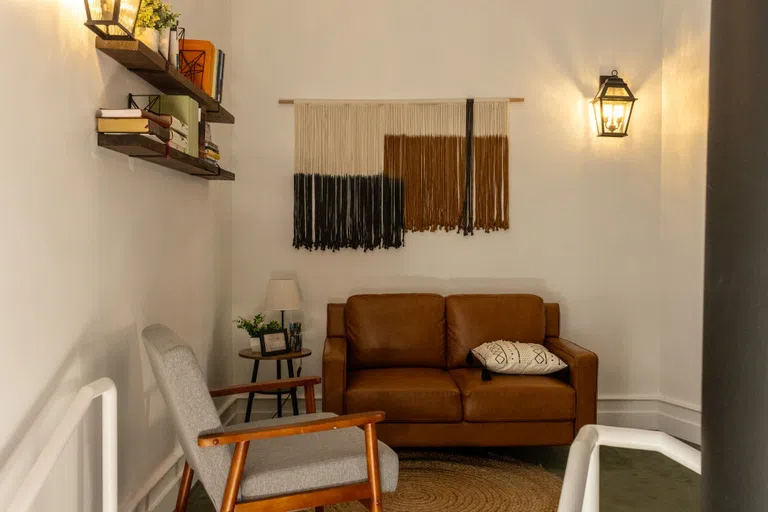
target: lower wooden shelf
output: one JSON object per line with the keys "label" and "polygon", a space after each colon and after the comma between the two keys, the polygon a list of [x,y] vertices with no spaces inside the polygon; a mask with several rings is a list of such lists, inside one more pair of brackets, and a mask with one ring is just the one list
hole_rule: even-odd
{"label": "lower wooden shelf", "polygon": [[223,169],[216,165],[199,158],[197,158],[172,148],[168,149],[170,154],[166,157],[166,145],[160,142],[138,134],[112,134],[98,133],[98,145],[111,150],[133,157],[143,159],[174,170],[209,180],[216,180],[235,181],[235,174]]}

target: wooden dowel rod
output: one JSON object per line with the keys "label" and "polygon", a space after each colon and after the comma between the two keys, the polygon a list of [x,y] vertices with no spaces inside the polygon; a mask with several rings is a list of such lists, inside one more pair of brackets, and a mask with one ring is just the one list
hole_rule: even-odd
{"label": "wooden dowel rod", "polygon": [[[430,100],[418,99],[410,100],[406,99],[390,100],[343,100],[321,99],[302,100],[288,99],[279,99],[277,104],[284,105],[293,105],[297,101],[302,101],[324,103],[337,103],[341,104],[348,103],[385,104],[392,103],[440,103],[463,102],[467,99],[446,99],[442,100],[436,99]],[[506,99],[511,103],[521,103],[525,101],[525,98],[511,97]],[[480,102],[485,101],[491,101],[496,100],[491,98],[478,98],[474,100]]]}

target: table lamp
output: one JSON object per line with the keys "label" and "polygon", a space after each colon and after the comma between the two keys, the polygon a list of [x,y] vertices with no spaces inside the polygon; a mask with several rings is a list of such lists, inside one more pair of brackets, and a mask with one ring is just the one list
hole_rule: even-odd
{"label": "table lamp", "polygon": [[284,315],[285,311],[296,310],[300,309],[300,302],[297,284],[294,279],[272,279],[268,282],[266,309],[268,310],[281,312],[281,324],[284,329]]}

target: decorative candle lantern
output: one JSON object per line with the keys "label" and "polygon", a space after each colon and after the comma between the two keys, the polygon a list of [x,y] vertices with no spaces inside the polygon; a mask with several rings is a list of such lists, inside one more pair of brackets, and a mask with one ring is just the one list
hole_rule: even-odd
{"label": "decorative candle lantern", "polygon": [[86,26],[100,37],[104,39],[130,40],[134,39],[133,35],[136,25],[138,15],[142,0],[85,0],[85,5],[87,17]]}
{"label": "decorative candle lantern", "polygon": [[614,70],[611,75],[601,77],[600,89],[592,102],[599,137],[624,137],[628,135],[627,131],[636,99],[626,83],[618,76],[618,72]]}

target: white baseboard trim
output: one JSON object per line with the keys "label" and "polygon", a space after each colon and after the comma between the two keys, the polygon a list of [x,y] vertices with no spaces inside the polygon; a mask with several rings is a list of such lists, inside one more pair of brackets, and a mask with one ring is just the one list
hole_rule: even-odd
{"label": "white baseboard trim", "polygon": [[699,406],[659,396],[607,396],[598,398],[598,424],[655,430],[659,430],[674,436],[697,444],[701,444],[701,414]]}
{"label": "white baseboard trim", "polygon": [[[119,512],[153,512],[172,490],[176,488],[183,472],[184,462],[183,451],[177,443],[172,452],[155,470],[140,489],[131,496],[122,501],[119,507]],[[230,397],[217,409],[223,424],[227,425],[232,423],[237,414],[236,410],[239,403],[238,397]]]}

